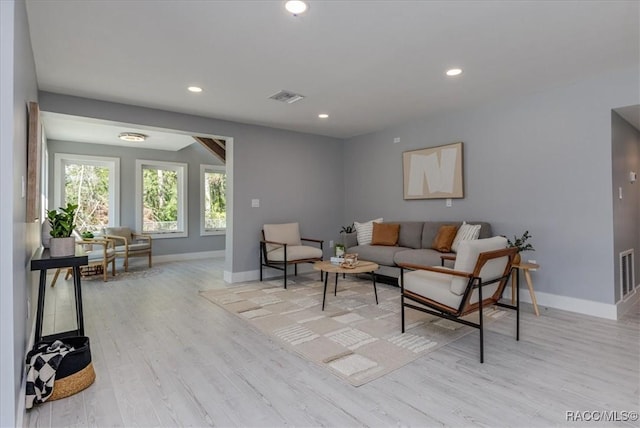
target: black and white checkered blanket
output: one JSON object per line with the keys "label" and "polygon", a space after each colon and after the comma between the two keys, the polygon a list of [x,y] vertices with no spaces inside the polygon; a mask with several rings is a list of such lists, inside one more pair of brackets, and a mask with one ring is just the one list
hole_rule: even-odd
{"label": "black and white checkered blanket", "polygon": [[56,376],[56,371],[65,355],[75,349],[58,340],[50,344],[41,344],[27,354],[26,406],[27,409],[32,408],[34,404],[40,404],[47,400],[52,393]]}

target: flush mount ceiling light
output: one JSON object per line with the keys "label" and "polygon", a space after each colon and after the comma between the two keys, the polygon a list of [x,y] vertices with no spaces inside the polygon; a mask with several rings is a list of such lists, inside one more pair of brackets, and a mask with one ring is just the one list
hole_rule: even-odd
{"label": "flush mount ceiling light", "polygon": [[290,0],[285,2],[285,9],[289,12],[296,16],[305,12],[308,8],[308,6],[306,2],[299,0]]}
{"label": "flush mount ceiling light", "polygon": [[203,91],[204,90],[200,87],[196,86],[189,86],[187,89],[191,92],[195,93],[199,93]]}
{"label": "flush mount ceiling light", "polygon": [[125,141],[132,142],[141,142],[145,141],[148,137],[147,135],[139,133],[129,132],[123,132],[118,135],[118,139],[119,138]]}
{"label": "flush mount ceiling light", "polygon": [[322,113],[317,116],[322,119],[326,119],[330,116],[329,115],[325,113]]}
{"label": "flush mount ceiling light", "polygon": [[451,77],[460,75],[462,72],[463,71],[459,68],[453,68],[446,71],[446,75]]}

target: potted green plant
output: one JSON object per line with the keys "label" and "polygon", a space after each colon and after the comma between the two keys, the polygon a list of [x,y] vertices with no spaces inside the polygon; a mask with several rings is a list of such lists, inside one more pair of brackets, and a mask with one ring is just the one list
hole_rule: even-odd
{"label": "potted green plant", "polygon": [[81,234],[83,240],[93,239],[94,238],[94,234],[90,231],[83,231]]}
{"label": "potted green plant", "polygon": [[513,242],[507,238],[507,243],[509,247],[516,247],[519,251],[516,256],[513,262],[517,264],[520,263],[521,259],[520,253],[524,251],[535,251],[531,243],[526,242],[532,237],[527,229],[521,237],[514,236]]}
{"label": "potted green plant", "polygon": [[75,227],[75,217],[78,206],[69,202],[66,207],[60,207],[59,210],[47,210],[47,218],[51,228],[50,234],[51,238],[49,244],[51,257],[63,257],[75,255],[75,238],[71,236]]}
{"label": "potted green plant", "polygon": [[339,232],[342,238],[342,244],[336,244],[336,257],[343,257],[343,256],[346,251],[346,234],[352,233],[356,231],[355,228],[354,223],[351,224],[346,226],[342,226],[340,232]]}
{"label": "potted green plant", "polygon": [[355,232],[355,227],[353,222],[351,225],[346,226],[342,226],[342,227],[339,233],[342,234],[351,233]]}

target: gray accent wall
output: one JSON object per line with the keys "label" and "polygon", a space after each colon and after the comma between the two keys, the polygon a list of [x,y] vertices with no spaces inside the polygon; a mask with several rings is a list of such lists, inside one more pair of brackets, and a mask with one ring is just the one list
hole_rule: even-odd
{"label": "gray accent wall", "polygon": [[[265,223],[299,221],[303,236],[329,240],[336,238],[344,211],[343,186],[342,140],[331,138],[196,116],[45,92],[40,92],[41,110],[46,111],[201,134],[224,136],[233,140],[229,152],[231,159],[227,164],[230,198],[233,205],[231,222],[227,224],[232,236],[227,235],[227,246],[232,255],[232,265],[225,266],[225,271],[236,273],[257,271],[259,267],[259,242],[261,226]],[[251,199],[260,199],[260,208],[251,208]],[[325,245],[325,256],[331,252]]]}
{"label": "gray accent wall", "polygon": [[[386,220],[460,220],[475,219],[491,222],[495,234],[512,237],[529,229],[536,252],[523,253],[523,260],[534,259],[541,264],[541,269],[533,275],[537,292],[612,304],[615,300],[613,290],[613,211],[611,205],[611,109],[639,103],[638,68],[633,68],[575,82],[567,86],[465,110],[447,112],[435,117],[410,122],[403,125],[350,139],[345,143],[345,210],[344,223],[382,217]],[[444,200],[403,200],[402,155],[404,151],[458,142],[464,142],[464,199],[453,199],[452,207],[446,207]],[[401,138],[399,143],[392,143],[395,137]]]}
{"label": "gray accent wall", "polygon": [[220,165],[220,161],[199,143],[195,143],[178,151],[156,150],[71,142],[48,140],[49,156],[49,197],[50,205],[49,209],[53,208],[54,198],[54,179],[55,153],[61,153],[113,157],[120,159],[120,225],[130,227],[135,231],[135,177],[136,159],[188,163],[188,169],[188,237],[180,238],[154,239],[153,244],[153,255],[177,254],[221,250],[225,248],[225,235],[200,236],[200,164]]}
{"label": "gray accent wall", "polygon": [[[613,254],[615,287],[615,302],[621,300],[620,279],[619,271],[620,267],[619,253],[631,249],[635,250],[635,286],[640,282],[640,181],[631,184],[628,174],[632,171],[640,174],[640,132],[618,114],[615,112],[611,112],[612,128],[612,196],[614,223],[614,250]],[[622,188],[623,199],[619,199],[619,187]]]}
{"label": "gray accent wall", "polygon": [[28,123],[27,102],[38,100],[36,74],[24,1],[2,1],[0,3],[0,102],[0,182],[2,186],[2,203],[0,209],[0,427],[10,427],[22,423],[22,413],[18,414],[25,404],[19,401],[21,383],[24,372],[24,358],[33,321],[33,311],[29,312],[28,303],[33,291],[31,287],[33,277],[29,267],[29,261],[34,251],[39,245],[39,224],[26,222],[26,199],[22,197],[22,178],[27,176],[26,156]]}

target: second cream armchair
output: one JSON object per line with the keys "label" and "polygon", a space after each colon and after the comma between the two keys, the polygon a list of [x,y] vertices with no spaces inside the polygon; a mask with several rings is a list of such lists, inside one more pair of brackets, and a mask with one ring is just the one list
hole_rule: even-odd
{"label": "second cream armchair", "polygon": [[128,271],[129,261],[129,257],[144,256],[148,256],[148,266],[152,267],[152,240],[151,236],[133,232],[129,227],[107,227],[103,229],[104,237],[114,240],[116,244],[115,250],[116,255],[124,258],[124,265],[125,271]]}

